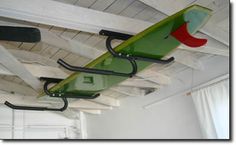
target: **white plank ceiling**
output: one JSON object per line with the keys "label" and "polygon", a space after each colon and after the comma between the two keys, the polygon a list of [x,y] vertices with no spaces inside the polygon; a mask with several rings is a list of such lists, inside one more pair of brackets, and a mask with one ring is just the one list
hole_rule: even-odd
{"label": "white plank ceiling", "polygon": [[[158,9],[155,5],[150,6],[148,2],[154,2],[151,0],[56,0],[54,1],[95,10],[140,20],[152,23],[156,23],[165,18],[170,12],[166,7],[170,6],[169,10],[171,10],[175,12],[192,4],[197,3],[214,10],[214,14],[212,18],[212,24],[221,31],[229,35],[229,5],[228,0],[168,0],[162,1],[160,0],[154,1],[165,9]],[[171,79],[180,72],[188,68],[199,69],[204,69],[204,64],[201,63],[201,59],[205,59],[209,57],[214,57],[214,55],[219,55],[228,56],[229,52],[229,48],[226,41],[229,38],[222,38],[225,40],[218,40],[221,38],[212,38],[209,33],[210,30],[204,34],[205,31],[201,31],[203,35],[210,37],[215,43],[208,47],[199,49],[202,51],[194,51],[187,48],[177,49],[179,50],[170,55],[181,59],[183,55],[188,55],[188,61],[179,59],[177,59],[175,63],[167,65],[161,65],[155,64],[145,71],[137,75],[133,80],[129,78],[129,81],[134,82],[132,87],[132,83],[125,82],[114,88],[104,91],[102,95],[118,100],[130,96],[127,94],[140,95],[145,95],[145,93],[160,89],[169,83],[171,83]],[[26,25],[33,26],[55,34],[55,40],[50,40],[58,44],[57,46],[46,43],[47,39],[45,37],[45,41],[38,43],[7,42],[1,41],[0,44],[8,49],[12,49],[34,53],[34,55],[40,56],[43,60],[48,61],[47,66],[58,67],[55,62],[60,58],[73,65],[83,66],[87,64],[91,59],[81,54],[75,53],[70,50],[61,48],[64,44],[59,39],[69,40],[79,47],[80,44],[89,48],[94,48],[105,52],[105,41],[106,37],[82,31],[47,25],[19,20],[16,20],[4,17],[0,17],[0,25],[20,25],[18,26]],[[0,76],[2,80],[21,85],[22,86],[30,88],[31,87],[27,84],[20,77],[5,74],[0,71]],[[28,56],[15,56],[18,60],[25,63],[35,64],[40,62],[35,62]],[[15,92],[14,87],[8,87],[7,89],[0,85],[0,90],[17,93],[25,95],[25,93]],[[143,82],[144,86],[136,85],[138,80]],[[128,91],[121,86],[128,86],[133,88]],[[83,110],[86,112],[90,112],[86,110],[87,102]],[[69,74],[71,73],[59,67],[62,70]],[[92,112],[97,112],[92,109],[88,107]],[[149,87],[151,83],[154,87]],[[159,79],[151,79],[155,77]]]}

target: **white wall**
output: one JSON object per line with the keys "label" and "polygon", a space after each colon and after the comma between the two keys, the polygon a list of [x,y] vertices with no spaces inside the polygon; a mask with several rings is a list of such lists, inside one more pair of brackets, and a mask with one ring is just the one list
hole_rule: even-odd
{"label": "white wall", "polygon": [[[187,96],[180,92],[187,92],[185,90],[200,84],[227,73],[229,73],[229,62],[228,58],[216,56],[208,59],[204,62],[205,66],[205,70],[192,72],[192,70],[188,69],[182,72],[176,77],[171,85],[161,90],[144,97],[139,97],[127,98],[121,101],[121,107],[114,109],[114,110],[105,112],[99,116],[87,115],[88,138],[105,139],[171,139],[191,139],[202,138],[202,134],[200,128],[199,123],[191,96]],[[167,97],[169,98],[154,104],[152,103]],[[194,78],[192,83],[192,74],[194,74]],[[148,109],[144,109],[145,106]]]}
{"label": "white wall", "polygon": [[14,110],[10,109],[4,105],[0,105],[0,139],[65,139],[63,138],[76,139],[81,138],[80,126],[80,122],[79,120],[75,120],[69,119],[61,115],[45,111],[46,112],[38,111],[30,111]]}

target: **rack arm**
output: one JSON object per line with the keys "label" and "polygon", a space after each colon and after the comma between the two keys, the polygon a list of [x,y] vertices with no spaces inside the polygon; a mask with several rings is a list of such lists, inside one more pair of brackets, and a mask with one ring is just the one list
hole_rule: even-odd
{"label": "rack arm", "polygon": [[64,106],[61,108],[53,108],[41,107],[21,106],[15,105],[7,101],[4,103],[5,105],[13,109],[20,110],[26,110],[41,111],[61,111],[61,112],[67,109],[68,105],[68,102],[66,98],[64,96],[62,99],[64,103]]}
{"label": "rack arm", "polygon": [[[156,63],[167,64],[172,62],[173,60],[174,62],[174,57],[170,57],[170,58],[166,60],[158,59],[154,59],[145,57],[137,56],[126,55],[121,53],[118,53],[113,50],[111,45],[111,41],[115,39],[119,39],[123,40],[131,37],[129,36],[131,35],[126,35],[128,36],[124,35],[126,36],[122,38],[121,37],[120,35],[118,36],[109,36],[106,41],[106,46],[109,52],[115,57],[117,57],[128,58],[132,60],[137,60],[149,62]],[[117,33],[119,34],[121,33]]]}

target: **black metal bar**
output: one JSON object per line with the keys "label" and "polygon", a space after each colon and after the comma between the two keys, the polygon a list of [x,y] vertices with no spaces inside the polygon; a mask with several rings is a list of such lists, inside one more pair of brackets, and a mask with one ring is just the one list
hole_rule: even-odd
{"label": "black metal bar", "polygon": [[101,35],[111,37],[109,36],[113,36],[117,38],[118,39],[122,40],[126,40],[132,37],[133,37],[133,35],[127,34],[116,32],[109,31],[105,30],[102,30],[98,33]]}
{"label": "black metal bar", "polygon": [[53,92],[53,93],[49,91],[48,86],[49,84],[54,83],[59,83],[59,82],[63,80],[61,79],[59,79],[49,78],[42,77],[39,79],[47,81],[45,82],[43,87],[44,89],[44,91],[48,96],[53,97],[65,97],[66,95],[66,98],[71,98],[71,97],[75,98],[75,97],[79,99],[94,99],[98,97],[99,95],[100,97],[100,94],[88,95],[76,95],[66,94],[62,92],[57,93]]}
{"label": "black metal bar", "polygon": [[134,61],[130,59],[127,60],[131,63],[132,67],[133,68],[131,73],[124,73],[107,70],[103,70],[90,68],[79,67],[77,66],[73,66],[67,63],[61,59],[60,58],[57,62],[62,66],[67,69],[71,71],[76,71],[95,74],[107,75],[111,75],[125,77],[132,77],[135,73],[136,75],[137,70],[137,66],[135,62],[136,61]]}
{"label": "black metal bar", "polygon": [[167,64],[172,62],[176,59],[173,57],[171,57],[165,60],[159,59],[155,59],[143,57],[137,56],[130,56],[136,60],[144,61],[149,62],[156,63]]}
{"label": "black metal bar", "polygon": [[22,27],[6,26],[0,26],[0,40],[12,41],[23,42],[27,42],[32,43],[39,42],[41,39],[41,34],[39,29],[30,27]]}
{"label": "black metal bar", "polygon": [[68,102],[66,98],[64,96],[62,99],[64,103],[63,107],[61,108],[53,108],[41,107],[21,106],[15,105],[7,101],[6,100],[4,104],[9,107],[16,110],[26,110],[41,111],[61,111],[61,112],[67,109],[68,105]]}
{"label": "black metal bar", "polygon": [[102,30],[98,33],[105,36],[109,36],[108,37],[106,41],[106,46],[108,50],[113,56],[118,57],[128,58],[133,60],[137,60],[149,62],[156,63],[166,64],[170,63],[174,61],[174,57],[172,57],[166,60],[143,57],[144,56],[135,56],[126,54],[118,53],[113,50],[111,45],[111,41],[115,39],[124,40],[126,40],[132,37],[132,35],[126,34],[115,32],[104,30]]}

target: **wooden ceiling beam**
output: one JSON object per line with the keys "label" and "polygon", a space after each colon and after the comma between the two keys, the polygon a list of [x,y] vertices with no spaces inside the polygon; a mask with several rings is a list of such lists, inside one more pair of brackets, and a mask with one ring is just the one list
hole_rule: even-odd
{"label": "wooden ceiling beam", "polygon": [[[76,24],[82,23],[88,27],[92,23],[95,28],[96,26],[96,31],[92,31],[95,30],[91,28],[88,32],[97,33],[102,29],[110,30],[113,31],[130,33],[135,34],[154,24],[152,23],[138,20],[116,15],[111,14],[89,9],[83,8],[77,6],[72,6],[64,4],[59,2],[48,0],[43,1],[37,0],[20,0],[24,2],[19,2],[19,4],[27,3],[27,7],[23,6],[21,7],[13,2],[15,0],[2,0],[0,8],[0,16],[1,16],[38,23],[39,22],[35,20],[42,19],[39,23],[50,25],[59,26],[70,29],[81,30],[86,31],[79,27],[69,27],[73,25],[72,20],[79,21]],[[102,54],[103,52],[90,46],[74,40],[71,40],[65,37],[60,37],[52,33],[45,29],[41,28],[40,29],[42,37],[42,41],[46,43],[81,55],[92,59]],[[224,44],[206,35],[209,43],[212,44],[216,43],[213,48],[217,51],[212,51],[213,47],[208,47],[208,43],[203,50],[202,47],[199,49],[195,49],[192,51],[197,51],[205,53],[221,55],[225,56],[225,53],[217,53],[220,52],[227,51],[228,48],[228,46],[220,47]],[[82,11],[81,15],[86,13],[86,21],[83,21],[83,18],[77,18],[81,16],[76,13],[76,11]],[[0,24],[4,25],[9,25],[8,22],[0,21]],[[62,6],[61,13],[55,14],[55,12],[61,8]],[[50,21],[51,19],[57,22],[56,25]],[[141,0],[148,4],[149,0]],[[44,18],[46,12],[48,14],[47,18]],[[64,19],[70,19],[70,21],[63,22],[66,20]],[[162,1],[159,3],[166,3],[166,1]],[[26,16],[30,15],[31,20]],[[226,36],[223,32],[221,36]],[[12,26],[17,24],[11,23]],[[151,2],[156,3],[156,0]],[[18,10],[23,10],[19,13]],[[21,17],[16,17],[18,14]],[[73,16],[77,19],[72,19]],[[36,11],[32,10],[34,7]],[[171,12],[164,12],[169,14]],[[15,17],[14,13],[18,13],[16,15]],[[42,7],[44,8],[42,13]],[[63,13],[62,15],[62,11],[66,11]],[[113,21],[114,18],[117,21]],[[100,23],[94,23],[98,21]],[[188,47],[184,47],[185,50]],[[201,33],[197,35],[202,35]],[[73,7],[73,11],[71,8]],[[223,49],[226,47],[227,49]],[[24,19],[22,18],[27,17]],[[52,18],[49,20],[47,19]],[[58,24],[63,23],[60,25]],[[179,6],[181,8],[183,7]]]}
{"label": "wooden ceiling beam", "polygon": [[41,85],[40,81],[27,70],[25,66],[14,57],[11,53],[6,50],[4,46],[0,45],[0,63],[11,72],[19,77],[23,80],[34,89],[38,91],[40,90],[41,86]]}
{"label": "wooden ceiling beam", "polygon": [[[55,78],[64,79],[69,76],[69,75],[65,73],[65,72],[58,68],[57,67],[45,66],[34,64],[28,64],[22,63],[22,67],[23,67],[30,73],[35,77],[40,78],[40,77]],[[14,76],[18,74],[15,73],[10,71],[0,64],[0,74],[3,75],[7,75]]]}
{"label": "wooden ceiling beam", "polygon": [[14,0],[1,0],[0,11],[0,16],[14,19],[38,23],[60,27],[93,33],[98,33],[102,29],[133,34],[137,33],[152,25],[151,23],[125,17],[103,12],[71,5],[66,4],[55,1],[49,0],[43,0],[45,1],[37,0],[18,0],[17,2]]}

